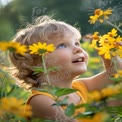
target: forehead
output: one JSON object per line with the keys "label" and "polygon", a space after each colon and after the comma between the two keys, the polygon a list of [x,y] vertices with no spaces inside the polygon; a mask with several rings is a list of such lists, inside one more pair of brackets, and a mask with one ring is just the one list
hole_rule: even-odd
{"label": "forehead", "polygon": [[80,40],[81,38],[81,34],[77,31],[73,32],[75,31],[68,31],[70,32],[66,32],[63,38],[63,40],[73,39],[74,40]]}
{"label": "forehead", "polygon": [[70,36],[74,36],[78,39],[81,39],[81,35],[79,30],[76,28],[68,24],[67,23],[66,27],[67,25],[65,34],[72,35]]}
{"label": "forehead", "polygon": [[81,36],[80,32],[76,29],[74,27],[74,30],[70,31],[71,30],[66,31],[62,36],[58,35],[60,36],[53,41],[54,44],[57,43],[64,41],[69,41],[73,40],[80,41],[81,40]]}
{"label": "forehead", "polygon": [[81,35],[79,30],[72,26],[68,24],[64,23],[59,23],[61,24],[58,23],[57,29],[55,32],[55,30],[49,33],[48,37],[49,43],[55,43],[53,44],[60,42],[60,41],[64,41],[66,38],[66,41],[69,37],[71,39],[72,38],[78,40],[82,39],[81,38]]}
{"label": "forehead", "polygon": [[69,35],[73,36],[78,40],[82,39],[81,38],[81,36],[80,31],[79,31],[75,28],[74,27],[70,33],[69,31]]}

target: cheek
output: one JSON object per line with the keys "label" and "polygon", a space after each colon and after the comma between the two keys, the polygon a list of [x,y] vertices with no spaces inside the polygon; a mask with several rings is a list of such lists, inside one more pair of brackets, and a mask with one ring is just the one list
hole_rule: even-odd
{"label": "cheek", "polygon": [[89,56],[87,52],[85,51],[83,51],[85,58],[86,63],[88,64]]}
{"label": "cheek", "polygon": [[59,52],[55,53],[49,54],[45,57],[46,63],[48,66],[56,66],[60,67],[65,65],[69,62],[70,58],[68,54],[64,51],[64,52],[57,53]]}

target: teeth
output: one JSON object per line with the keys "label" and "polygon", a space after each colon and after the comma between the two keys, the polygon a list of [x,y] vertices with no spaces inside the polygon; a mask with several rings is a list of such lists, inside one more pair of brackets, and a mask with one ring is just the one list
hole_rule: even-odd
{"label": "teeth", "polygon": [[82,62],[83,62],[84,59],[82,58],[80,58],[74,61],[73,62],[73,63]]}
{"label": "teeth", "polygon": [[79,60],[78,58],[78,61],[82,61],[81,57]]}

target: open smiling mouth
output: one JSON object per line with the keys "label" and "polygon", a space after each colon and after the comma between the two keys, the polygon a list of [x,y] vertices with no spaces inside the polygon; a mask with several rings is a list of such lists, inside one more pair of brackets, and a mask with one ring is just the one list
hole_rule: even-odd
{"label": "open smiling mouth", "polygon": [[74,63],[84,62],[84,57],[82,57],[77,59],[73,61],[71,62]]}

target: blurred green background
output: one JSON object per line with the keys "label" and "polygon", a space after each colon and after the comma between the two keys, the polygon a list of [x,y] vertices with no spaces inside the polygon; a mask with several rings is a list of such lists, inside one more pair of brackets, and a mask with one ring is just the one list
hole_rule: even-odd
{"label": "blurred green background", "polygon": [[[15,33],[20,29],[26,26],[27,24],[32,22],[34,18],[43,15],[47,15],[54,16],[55,19],[61,20],[66,22],[79,28],[80,28],[82,36],[83,35],[84,36],[89,33],[92,33],[97,30],[98,31],[102,33],[104,33],[108,31],[110,27],[110,26],[105,24],[101,26],[100,24],[96,24],[95,26],[88,24],[89,16],[94,13],[93,12],[96,8],[107,9],[105,8],[111,7],[114,11],[115,14],[114,15],[111,19],[112,22],[116,21],[121,21],[122,19],[122,10],[121,5],[122,7],[121,0],[75,0],[0,0],[0,40],[11,40]],[[7,3],[6,5],[4,4]]]}

